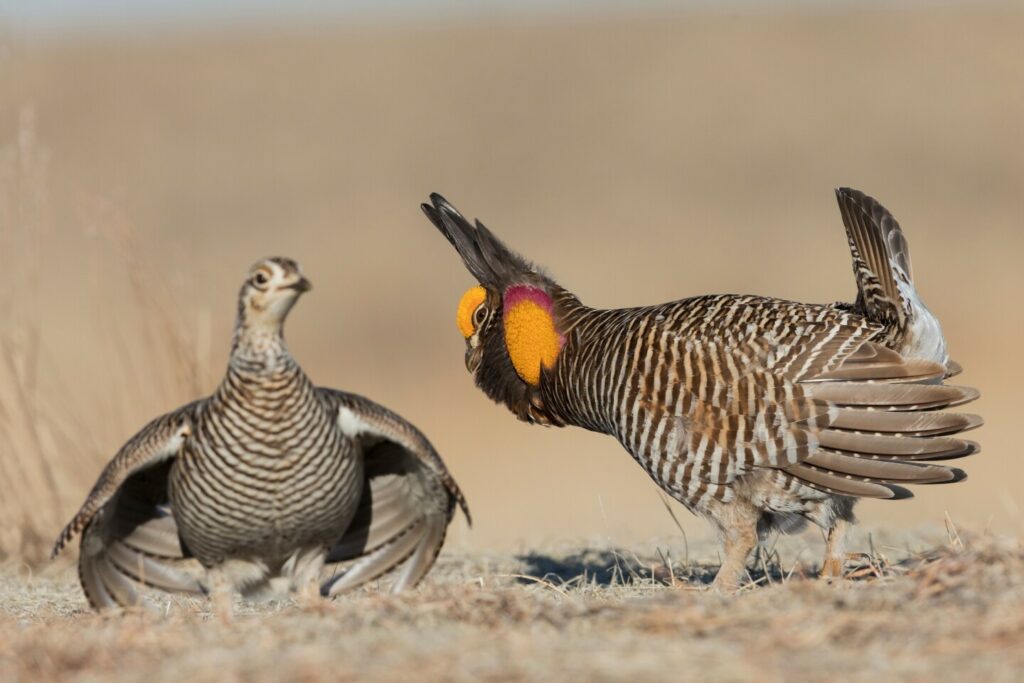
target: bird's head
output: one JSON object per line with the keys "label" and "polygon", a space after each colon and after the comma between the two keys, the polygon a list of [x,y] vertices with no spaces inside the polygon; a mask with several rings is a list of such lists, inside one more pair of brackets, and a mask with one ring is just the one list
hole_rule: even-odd
{"label": "bird's head", "polygon": [[473,225],[439,194],[432,194],[430,204],[421,205],[424,213],[459,253],[466,267],[479,283],[464,293],[457,308],[456,323],[466,342],[466,366],[478,386],[496,402],[503,403],[522,420],[547,424],[557,423],[544,409],[540,388],[546,377],[554,368],[564,345],[566,332],[559,309],[559,300],[566,292],[522,257],[509,249],[478,220]]}
{"label": "bird's head", "polygon": [[251,267],[239,293],[239,326],[253,332],[257,331],[279,333],[287,315],[300,296],[312,288],[310,281],[302,274],[300,267],[294,260],[280,257],[271,257],[259,261]]}

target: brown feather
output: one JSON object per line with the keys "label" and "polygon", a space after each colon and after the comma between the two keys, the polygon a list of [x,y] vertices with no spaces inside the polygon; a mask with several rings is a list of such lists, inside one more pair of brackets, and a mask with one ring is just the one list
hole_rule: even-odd
{"label": "brown feather", "polygon": [[806,394],[816,399],[830,402],[838,406],[898,411],[928,410],[956,406],[972,401],[980,395],[975,388],[950,385],[913,384],[885,384],[854,382],[826,382],[809,386],[805,390]]}
{"label": "brown feather", "polygon": [[387,544],[360,558],[338,578],[327,583],[322,590],[327,594],[332,596],[356,587],[390,572],[413,553],[425,530],[426,521],[422,518],[405,532]]}
{"label": "brown feather", "polygon": [[898,412],[852,409],[841,409],[830,428],[861,432],[899,434],[918,437],[954,434],[981,426],[984,422],[979,415],[960,413],[932,412]]}
{"label": "brown feather", "polygon": [[99,580],[119,606],[133,606],[141,604],[141,599],[130,580],[118,570],[108,556],[97,558],[96,569]]}
{"label": "brown feather", "polygon": [[124,574],[140,583],[167,591],[194,593],[202,593],[203,589],[196,578],[156,558],[150,557],[132,550],[120,543],[115,543],[110,547],[109,554],[111,562]]}
{"label": "brown feather", "polygon": [[881,460],[858,458],[820,450],[806,459],[805,463],[840,475],[849,475],[881,482],[895,482],[907,484],[939,483],[953,481],[956,477],[952,469],[936,465],[928,465],[888,460]]}
{"label": "brown feather", "polygon": [[902,382],[927,382],[940,380],[945,377],[946,369],[944,365],[932,361],[912,359],[896,364],[885,361],[877,362],[861,362],[845,364],[834,370],[822,373],[810,379],[803,381],[810,382],[845,381]]}
{"label": "brown feather", "polygon": [[894,435],[861,434],[830,429],[820,432],[819,439],[821,447],[856,457],[916,460],[943,460],[969,456],[980,451],[978,444],[972,441],[945,436],[918,438]]}
{"label": "brown feather", "polygon": [[831,493],[854,496],[887,499],[912,497],[909,491],[895,486],[866,481],[860,478],[854,478],[848,475],[838,475],[803,463],[785,468],[785,471],[815,488]]}
{"label": "brown feather", "polygon": [[447,524],[442,518],[432,518],[428,523],[413,553],[407,561],[391,590],[396,593],[416,585],[429,570],[436,559],[444,540],[447,530]]}

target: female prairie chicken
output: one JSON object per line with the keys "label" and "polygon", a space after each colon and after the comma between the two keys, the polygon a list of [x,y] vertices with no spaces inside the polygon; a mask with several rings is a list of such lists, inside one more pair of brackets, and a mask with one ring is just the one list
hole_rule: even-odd
{"label": "female prairie chicken", "polygon": [[[241,289],[233,343],[226,375],[213,394],[153,420],[123,446],[104,470],[83,505],[55,542],[54,557],[78,532],[82,533],[79,579],[90,604],[97,609],[147,604],[138,584],[176,592],[214,592],[224,609],[232,587],[247,592],[286,587],[311,595],[334,595],[402,567],[391,588],[396,592],[416,584],[431,567],[441,547],[457,502],[469,519],[464,497],[436,451],[420,431],[396,414],[360,396],[314,386],[289,353],[283,337],[283,322],[297,299],[312,286],[292,259],[270,258],[253,265]],[[324,563],[350,562],[346,572],[318,585]],[[193,557],[208,571],[202,582],[182,565]]]}
{"label": "female prairie chicken", "polygon": [[920,462],[956,458],[979,452],[975,443],[950,436],[982,424],[978,416],[937,411],[976,399],[977,390],[943,383],[959,369],[949,359],[939,323],[922,302],[913,285],[908,247],[897,222],[878,202],[854,189],[836,190],[853,258],[858,294],[855,304],[816,305],[742,295],[701,296],[653,306],[611,310],[592,309],[497,239],[481,222],[471,224],[439,194],[422,210],[458,252],[479,284],[466,292],[458,305],[457,322],[467,344],[466,365],[480,390],[527,422],[558,426],[573,425],[614,436],[663,490],[694,512],[709,519],[723,538],[725,559],[714,583],[729,590],[740,583],[749,553],[770,531],[796,531],[810,521],[828,531],[823,574],[841,575],[844,538],[856,497],[905,498],[913,495],[901,485],[960,481],[962,470]]}

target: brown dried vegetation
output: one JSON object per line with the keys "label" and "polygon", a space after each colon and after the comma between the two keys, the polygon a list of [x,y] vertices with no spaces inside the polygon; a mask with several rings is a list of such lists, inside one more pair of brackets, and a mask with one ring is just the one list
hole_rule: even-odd
{"label": "brown dried vegetation", "polygon": [[861,579],[832,584],[805,575],[792,558],[796,542],[783,543],[764,564],[768,574],[752,571],[757,583],[728,598],[707,591],[704,583],[716,563],[672,564],[675,589],[651,575],[667,571],[663,554],[641,559],[614,549],[538,552],[520,557],[446,554],[419,590],[395,598],[370,589],[312,608],[300,608],[291,603],[239,604],[235,623],[223,624],[211,616],[205,601],[175,600],[164,617],[135,614],[109,618],[88,612],[70,570],[34,576],[10,566],[0,577],[0,680],[184,680],[211,681],[317,680],[366,681],[443,680],[462,681],[579,680],[933,680],[1015,681],[1024,663],[1024,550],[1019,543],[982,536],[961,543],[959,537],[924,553],[889,547],[863,559]]}

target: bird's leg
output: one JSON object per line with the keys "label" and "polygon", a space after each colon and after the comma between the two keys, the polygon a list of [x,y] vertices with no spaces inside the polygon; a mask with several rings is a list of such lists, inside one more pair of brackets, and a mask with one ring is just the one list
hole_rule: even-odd
{"label": "bird's leg", "polygon": [[836,519],[832,527],[828,530],[824,556],[820,574],[820,578],[842,578],[846,558],[845,545],[845,538],[850,525],[848,521],[841,519]]}
{"label": "bird's leg", "polygon": [[746,562],[749,555],[757,544],[756,521],[736,520],[737,522],[723,529],[723,536],[725,557],[711,588],[723,593],[730,593],[736,591],[740,586],[746,573]]}
{"label": "bird's leg", "polygon": [[223,624],[230,624],[233,620],[233,602],[234,584],[226,570],[222,566],[208,569],[207,573],[206,588],[211,601],[213,615]]}
{"label": "bird's leg", "polygon": [[237,589],[244,593],[266,582],[268,567],[264,562],[247,558],[231,558],[207,569],[206,589],[211,597],[214,613],[223,623],[232,622],[234,594]]}
{"label": "bird's leg", "polygon": [[320,585],[320,574],[326,559],[327,549],[320,546],[299,550],[293,557],[293,562],[291,571],[292,579],[292,588],[296,592],[298,604],[305,608],[316,607],[323,603]]}

